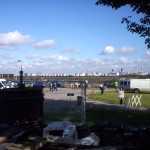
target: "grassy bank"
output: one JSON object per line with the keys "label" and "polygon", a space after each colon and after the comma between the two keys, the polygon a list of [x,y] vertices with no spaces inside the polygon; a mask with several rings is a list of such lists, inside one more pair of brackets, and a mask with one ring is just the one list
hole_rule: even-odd
{"label": "grassy bank", "polygon": [[[114,91],[110,90],[109,92],[109,90],[107,91],[102,95],[100,95],[100,92],[90,93],[87,95],[88,99],[94,100],[97,101],[101,101],[114,104],[119,104],[118,93]],[[127,98],[134,96],[132,95],[137,96],[135,95],[141,96],[142,94],[141,101],[140,99],[142,106],[142,107],[149,108],[150,108],[150,93],[140,93],[136,94],[128,92],[125,92],[125,96],[124,101],[125,103],[125,100],[129,99]]]}

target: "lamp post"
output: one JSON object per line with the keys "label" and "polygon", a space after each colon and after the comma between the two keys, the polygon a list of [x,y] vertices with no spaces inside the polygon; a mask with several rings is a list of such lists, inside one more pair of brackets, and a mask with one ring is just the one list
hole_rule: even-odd
{"label": "lamp post", "polygon": [[22,88],[23,88],[23,76],[22,65],[22,61],[20,60],[17,61],[21,63],[20,78],[20,83],[19,87]]}
{"label": "lamp post", "polygon": [[21,72],[22,70],[22,61],[20,60],[17,61],[21,63]]}

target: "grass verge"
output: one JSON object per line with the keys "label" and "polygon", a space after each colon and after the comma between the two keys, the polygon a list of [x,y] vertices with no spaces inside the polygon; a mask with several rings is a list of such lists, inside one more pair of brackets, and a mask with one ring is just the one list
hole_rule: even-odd
{"label": "grass verge", "polygon": [[[86,123],[89,125],[93,125],[99,123],[111,121],[114,121],[122,124],[123,125],[130,125],[138,127],[145,126],[150,126],[150,113],[147,111],[137,111],[121,109],[116,110],[96,109],[90,109],[86,110]],[[71,114],[67,112],[58,112],[56,113],[52,112],[48,112],[46,113],[45,114],[45,118],[47,122],[56,121],[63,121],[67,120],[73,122],[79,123],[81,122],[80,115],[78,114]]]}
{"label": "grass verge", "polygon": [[123,125],[130,125],[138,127],[143,126],[149,126],[150,124],[150,114],[149,112],[137,111],[131,111],[130,109],[130,111],[122,109],[118,110],[102,110],[99,109],[95,110],[87,110],[86,114],[87,116],[87,122],[90,126],[91,125],[104,122],[111,121],[115,121],[121,123]]}

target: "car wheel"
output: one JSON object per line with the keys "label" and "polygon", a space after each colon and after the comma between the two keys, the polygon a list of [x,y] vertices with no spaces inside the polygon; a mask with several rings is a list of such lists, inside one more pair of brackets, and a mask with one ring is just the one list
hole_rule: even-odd
{"label": "car wheel", "polygon": [[134,89],[134,93],[140,93],[139,89]]}

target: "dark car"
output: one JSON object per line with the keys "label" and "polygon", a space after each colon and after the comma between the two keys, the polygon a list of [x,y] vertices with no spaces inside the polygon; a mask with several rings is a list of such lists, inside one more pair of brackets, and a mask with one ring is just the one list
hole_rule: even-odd
{"label": "dark car", "polygon": [[33,84],[33,87],[36,88],[44,88],[45,86],[46,85],[42,82],[37,82]]}

